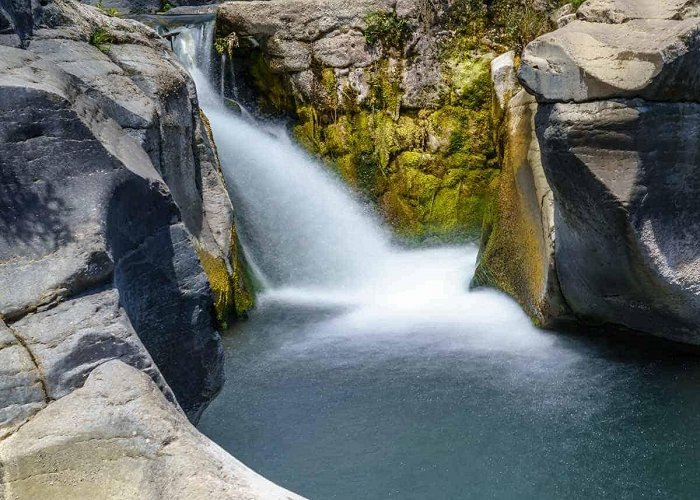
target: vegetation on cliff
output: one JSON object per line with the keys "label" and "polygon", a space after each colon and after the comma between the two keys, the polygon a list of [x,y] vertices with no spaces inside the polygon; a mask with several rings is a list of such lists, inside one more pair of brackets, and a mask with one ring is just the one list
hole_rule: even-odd
{"label": "vegetation on cliff", "polygon": [[[255,31],[255,20],[247,19],[245,29],[240,23],[246,14],[220,17],[217,32],[221,54],[227,37],[241,35],[240,39],[256,40],[233,55],[254,88],[259,107],[265,114],[283,114],[293,118],[293,134],[306,149],[317,156],[374,205],[405,240],[418,242],[427,240],[456,241],[478,238],[487,205],[493,195],[499,171],[491,112],[490,60],[510,47],[522,48],[528,41],[553,27],[548,13],[562,2],[554,0],[544,7],[536,8],[531,0],[499,0],[489,3],[477,0],[460,0],[443,9],[428,8],[418,1],[412,12],[370,11],[356,19],[361,28],[360,39],[354,37],[356,26],[346,22],[336,31],[309,42],[308,37],[296,35],[296,27],[277,32]],[[330,56],[320,51],[325,50],[331,46]]]}

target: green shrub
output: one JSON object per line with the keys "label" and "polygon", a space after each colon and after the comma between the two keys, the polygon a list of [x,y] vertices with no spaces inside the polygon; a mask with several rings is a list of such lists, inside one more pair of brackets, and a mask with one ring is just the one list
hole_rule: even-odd
{"label": "green shrub", "polygon": [[570,2],[576,10],[585,0],[454,0],[448,11],[447,24],[450,30],[477,40],[484,37],[515,50],[521,52],[527,44],[539,36],[556,28],[550,18],[552,11]]}
{"label": "green shrub", "polygon": [[111,36],[107,30],[103,27],[96,27],[92,32],[89,37],[88,42],[103,52],[107,52],[108,47],[112,40]]}
{"label": "green shrub", "polygon": [[396,13],[375,12],[368,15],[365,19],[367,26],[365,30],[365,39],[369,45],[374,45],[380,42],[385,48],[390,49],[402,50],[411,33],[411,28],[407,20],[402,18],[398,17]]}
{"label": "green shrub", "polygon": [[159,12],[162,13],[166,13],[173,8],[175,7],[166,0],[161,2],[161,7]]}

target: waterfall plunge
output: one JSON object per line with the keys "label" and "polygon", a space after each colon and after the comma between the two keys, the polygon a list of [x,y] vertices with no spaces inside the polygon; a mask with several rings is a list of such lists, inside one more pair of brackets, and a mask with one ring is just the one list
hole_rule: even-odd
{"label": "waterfall plunge", "polygon": [[337,329],[361,337],[368,325],[372,325],[372,335],[376,335],[384,328],[391,330],[393,335],[404,326],[414,332],[417,325],[430,331],[447,327],[463,332],[467,329],[489,338],[488,343],[532,339],[533,328],[515,303],[493,291],[467,292],[467,284],[474,271],[476,252],[474,247],[453,247],[407,251],[392,247],[388,234],[374,217],[356,201],[346,187],[323,167],[290,141],[284,128],[258,124],[246,112],[240,116],[222,106],[221,97],[207,77],[211,47],[211,27],[205,24],[186,30],[176,39],[175,50],[195,80],[201,105],[210,121],[227,183],[236,208],[237,224],[246,254],[265,286],[259,301],[318,306],[357,306],[338,319],[343,325]]}

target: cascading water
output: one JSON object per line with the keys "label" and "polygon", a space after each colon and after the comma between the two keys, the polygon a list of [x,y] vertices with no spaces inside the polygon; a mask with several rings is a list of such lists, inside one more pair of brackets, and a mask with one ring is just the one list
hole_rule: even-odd
{"label": "cascading water", "polygon": [[536,331],[514,301],[494,291],[468,292],[466,288],[474,269],[476,250],[470,247],[405,251],[391,246],[389,235],[336,178],[290,142],[283,127],[258,123],[243,109],[240,116],[222,106],[222,92],[211,85],[212,27],[208,24],[184,30],[173,44],[181,60],[194,77],[202,107],[209,118],[236,211],[239,232],[248,257],[265,286],[251,320],[234,325],[236,335],[225,336],[228,383],[200,421],[200,429],[232,453],[273,480],[312,498],[358,499],[493,498],[639,498],[649,496],[685,498],[697,497],[700,440],[687,431],[698,421],[700,368],[695,361],[680,361],[674,352],[665,364],[656,348],[651,352]]}
{"label": "cascading water", "polygon": [[463,302],[470,297],[499,297],[494,294],[470,294],[465,291],[473,269],[476,252],[474,248],[468,247],[407,251],[393,248],[388,234],[368,210],[361,205],[341,182],[289,140],[284,129],[267,124],[263,126],[222,107],[220,97],[205,75],[208,51],[200,45],[211,41],[204,34],[212,31],[208,24],[185,31],[175,40],[175,50],[195,80],[201,104],[210,121],[227,182],[235,203],[240,234],[248,255],[270,286],[262,297],[294,302],[351,304],[387,308],[421,309],[453,308],[449,317],[468,315],[469,306]]}

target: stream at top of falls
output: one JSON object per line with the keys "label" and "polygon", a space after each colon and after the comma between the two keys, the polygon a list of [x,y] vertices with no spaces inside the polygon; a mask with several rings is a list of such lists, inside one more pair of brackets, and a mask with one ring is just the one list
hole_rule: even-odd
{"label": "stream at top of falls", "polygon": [[271,480],[312,499],[609,498],[695,498],[700,490],[700,440],[694,426],[700,423],[700,364],[695,357],[601,336],[574,336],[536,330],[515,302],[494,290],[467,291],[476,261],[476,249],[470,246],[406,250],[392,246],[390,234],[336,177],[292,143],[283,127],[257,123],[247,114],[237,115],[222,105],[222,96],[210,83],[211,23],[184,29],[175,41],[176,52],[195,80],[201,105],[209,119],[236,213],[236,221],[246,255],[262,288],[250,320],[238,323],[225,336],[227,383],[203,417],[198,428],[222,447]]}

